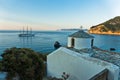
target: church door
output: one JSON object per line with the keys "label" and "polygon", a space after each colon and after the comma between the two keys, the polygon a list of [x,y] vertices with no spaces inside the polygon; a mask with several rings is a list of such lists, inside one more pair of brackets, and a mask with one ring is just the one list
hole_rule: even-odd
{"label": "church door", "polygon": [[71,47],[74,47],[75,43],[75,41],[73,37],[71,40]]}
{"label": "church door", "polygon": [[94,39],[92,39],[91,42],[91,47],[93,47]]}

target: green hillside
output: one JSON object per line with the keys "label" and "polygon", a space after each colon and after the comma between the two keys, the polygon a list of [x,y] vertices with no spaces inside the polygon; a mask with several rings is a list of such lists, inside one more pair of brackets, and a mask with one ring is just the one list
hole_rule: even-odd
{"label": "green hillside", "polygon": [[120,32],[120,16],[118,16],[105,22],[95,26],[92,26],[89,31],[89,32],[93,33],[92,32],[94,33],[95,31],[100,32],[112,32],[112,33],[116,32]]}

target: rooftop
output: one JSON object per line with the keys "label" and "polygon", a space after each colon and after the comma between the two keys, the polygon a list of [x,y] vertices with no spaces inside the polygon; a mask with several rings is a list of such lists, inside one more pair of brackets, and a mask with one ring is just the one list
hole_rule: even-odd
{"label": "rooftop", "polygon": [[80,31],[74,33],[70,35],[69,36],[69,37],[82,38],[95,38],[82,30],[78,30]]}
{"label": "rooftop", "polygon": [[[105,50],[100,49],[96,47],[92,48],[94,49],[88,49],[88,48],[77,50],[79,49],[69,48],[68,49],[72,50],[81,54],[86,54],[92,57],[100,59],[104,61],[109,62],[113,64],[118,66],[120,69],[120,53],[112,52]],[[120,80],[120,73],[119,75],[119,80]]]}

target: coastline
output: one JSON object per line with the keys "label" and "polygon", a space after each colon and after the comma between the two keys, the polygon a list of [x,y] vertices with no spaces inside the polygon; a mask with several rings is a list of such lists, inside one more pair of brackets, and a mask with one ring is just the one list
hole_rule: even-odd
{"label": "coastline", "polygon": [[118,35],[119,37],[120,33],[120,32],[114,32],[116,33],[108,32],[89,32],[88,30],[88,33],[93,34],[106,35]]}

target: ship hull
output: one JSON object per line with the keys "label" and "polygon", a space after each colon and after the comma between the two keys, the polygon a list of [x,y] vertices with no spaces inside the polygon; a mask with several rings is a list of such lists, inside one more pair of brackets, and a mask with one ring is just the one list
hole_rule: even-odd
{"label": "ship hull", "polygon": [[36,35],[32,34],[19,34],[19,37],[34,37]]}

